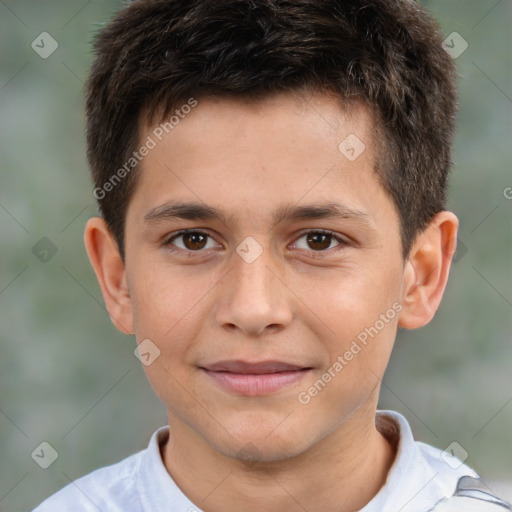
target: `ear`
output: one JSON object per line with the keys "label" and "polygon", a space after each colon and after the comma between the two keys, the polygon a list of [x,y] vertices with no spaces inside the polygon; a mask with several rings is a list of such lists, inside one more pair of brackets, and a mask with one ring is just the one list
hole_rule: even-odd
{"label": "ear", "polygon": [[402,303],[403,307],[398,320],[398,326],[413,329],[426,325],[433,317],[441,301],[446,285],[453,256],[456,250],[458,223],[457,217],[451,211],[442,211],[435,215],[425,230],[417,236],[405,265],[402,295]]}
{"label": "ear", "polygon": [[105,221],[99,217],[93,217],[87,221],[84,236],[84,240],[87,252],[100,286],[111,320],[118,330],[126,334],[133,334],[133,319],[131,301],[126,276],[125,267],[119,252],[118,246]]}

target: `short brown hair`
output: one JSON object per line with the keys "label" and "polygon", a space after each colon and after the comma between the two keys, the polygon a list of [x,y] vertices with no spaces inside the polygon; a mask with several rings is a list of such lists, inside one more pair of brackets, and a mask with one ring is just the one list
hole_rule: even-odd
{"label": "short brown hair", "polygon": [[[115,237],[124,259],[124,226],[127,206],[137,182],[137,172],[122,172],[122,178],[111,184],[114,175],[132,156],[139,143],[139,122],[143,114],[151,121],[161,122],[191,98],[218,96],[248,99],[300,89],[329,91],[347,103],[356,98],[370,105],[383,141],[376,169],[381,184],[392,199],[399,213],[403,256],[406,260],[416,236],[445,205],[456,106],[455,65],[442,46],[442,35],[435,19],[413,0],[135,0],[117,13],[109,24],[98,32],[94,45],[95,57],[86,86],[87,154],[94,182],[101,213]],[[105,183],[111,183],[106,194]]]}

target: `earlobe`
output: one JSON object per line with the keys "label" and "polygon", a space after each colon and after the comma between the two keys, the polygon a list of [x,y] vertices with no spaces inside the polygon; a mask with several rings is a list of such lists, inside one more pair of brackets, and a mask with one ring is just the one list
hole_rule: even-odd
{"label": "earlobe", "polygon": [[119,252],[117,244],[107,225],[101,217],[93,217],[87,222],[84,234],[84,240],[87,252],[100,286],[110,318],[118,330],[126,334],[133,334],[133,319],[131,301],[126,276],[125,267]]}
{"label": "earlobe", "polygon": [[402,296],[402,302],[403,308],[399,317],[398,326],[413,329],[424,326],[433,318],[441,301],[447,282],[451,264],[456,247],[456,240],[458,225],[458,219],[452,212],[442,211],[435,215],[425,230],[417,236],[405,266]]}

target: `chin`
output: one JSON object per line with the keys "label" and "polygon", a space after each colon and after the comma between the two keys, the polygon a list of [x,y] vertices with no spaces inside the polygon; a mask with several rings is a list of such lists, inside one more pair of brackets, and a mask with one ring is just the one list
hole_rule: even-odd
{"label": "chin", "polygon": [[277,422],[273,416],[271,420],[248,418],[244,420],[239,420],[230,425],[226,425],[226,429],[231,435],[223,435],[221,440],[213,444],[217,450],[227,456],[247,463],[264,462],[274,462],[288,459],[299,455],[308,449],[314,442],[312,435],[313,431],[306,424],[302,426],[290,423],[286,425],[285,415],[281,415]]}
{"label": "chin", "polygon": [[247,464],[268,463],[288,460],[301,454],[306,448],[291,440],[275,440],[271,442],[267,440],[265,444],[262,444],[259,439],[254,439],[246,438],[237,443],[230,443],[230,447],[224,447],[224,449],[219,451],[228,457],[236,459]]}

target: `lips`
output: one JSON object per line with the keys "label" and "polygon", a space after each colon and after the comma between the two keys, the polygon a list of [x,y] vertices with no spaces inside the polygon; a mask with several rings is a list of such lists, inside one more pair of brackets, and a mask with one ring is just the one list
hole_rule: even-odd
{"label": "lips", "polygon": [[264,361],[252,363],[238,360],[224,361],[200,367],[213,382],[224,390],[235,394],[249,396],[260,396],[274,394],[292,386],[304,378],[311,368],[279,361]]}
{"label": "lips", "polygon": [[217,372],[227,372],[241,374],[262,374],[279,373],[289,371],[295,371],[305,369],[303,367],[278,361],[266,361],[254,363],[250,363],[242,361],[237,360],[233,361],[225,361],[205,366],[205,369]]}

